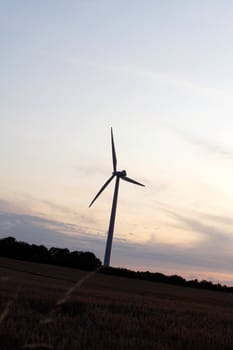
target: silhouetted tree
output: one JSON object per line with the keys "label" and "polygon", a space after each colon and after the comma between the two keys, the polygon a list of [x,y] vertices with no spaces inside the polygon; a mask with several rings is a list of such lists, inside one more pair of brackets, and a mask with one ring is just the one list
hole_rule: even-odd
{"label": "silhouetted tree", "polygon": [[18,241],[13,237],[9,237],[0,239],[0,256],[35,262],[46,263],[63,266],[77,268],[87,270],[94,270],[101,266],[101,262],[93,253],[89,252],[79,252],[77,251],[71,252],[66,248],[61,248],[53,247],[48,250],[45,246],[41,245],[29,244],[24,242]]}

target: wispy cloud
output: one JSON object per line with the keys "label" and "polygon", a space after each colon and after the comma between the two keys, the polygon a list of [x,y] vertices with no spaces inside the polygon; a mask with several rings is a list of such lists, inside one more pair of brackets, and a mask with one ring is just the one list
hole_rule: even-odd
{"label": "wispy cloud", "polygon": [[[163,272],[163,268],[170,266],[170,270],[174,269],[174,273],[181,273],[189,267],[196,270],[197,277],[199,270],[226,272],[232,271],[233,257],[229,252],[229,247],[233,245],[233,239],[229,234],[228,230],[220,230],[212,224],[206,224],[203,217],[196,218],[185,215],[181,215],[172,209],[166,212],[173,217],[178,225],[190,232],[197,232],[203,235],[203,240],[197,245],[185,249],[179,245],[157,242],[153,240],[143,243],[137,243],[124,239],[114,238],[112,256],[112,261],[115,266],[133,266],[139,270],[147,266],[150,270]],[[50,246],[67,247],[73,250],[86,250],[93,251],[96,255],[102,259],[104,251],[106,236],[101,233],[91,235],[85,227],[43,218],[42,217],[12,213],[0,212],[0,236],[2,237],[11,235],[20,240],[24,240],[28,242]]]}
{"label": "wispy cloud", "polygon": [[213,141],[199,137],[199,136],[186,132],[188,131],[181,130],[176,127],[172,126],[173,127],[166,126],[174,132],[179,136],[183,138],[186,142],[196,147],[199,147],[200,150],[203,151],[207,152],[209,155],[213,156],[218,156],[226,158],[232,158],[233,156],[233,150],[229,149],[228,148]]}
{"label": "wispy cloud", "polygon": [[[72,218],[72,222],[78,222],[78,221],[82,223],[82,225],[88,225],[86,226],[92,225],[94,229],[94,227],[96,223],[96,221],[94,217],[86,216],[88,215],[81,214],[77,211],[72,209],[69,207],[53,201],[41,198],[26,194],[20,194],[21,198],[33,204],[36,208],[39,204],[43,204],[47,209],[51,209],[55,214],[57,216],[59,216],[59,214],[62,214],[62,217],[68,217],[70,221]],[[11,210],[12,208],[11,203],[9,203],[7,207],[9,212],[13,210]],[[44,217],[44,215],[42,214],[38,216]],[[88,202],[85,207],[88,208]],[[0,204],[0,209],[1,211],[1,202]],[[36,213],[37,216],[40,213]],[[2,208],[4,210],[5,207]]]}
{"label": "wispy cloud", "polygon": [[92,176],[93,178],[93,174],[97,175],[102,174],[100,175],[106,176],[108,175],[111,168],[110,157],[109,158],[109,165],[102,163],[101,160],[97,163],[95,160],[95,162],[91,164],[87,164],[83,163],[82,165],[78,166],[75,167],[75,169],[81,173],[86,176]]}
{"label": "wispy cloud", "polygon": [[209,96],[218,98],[226,98],[231,99],[233,91],[229,89],[217,86],[209,85],[201,81],[193,80],[185,76],[182,77],[181,73],[178,74],[174,72],[170,71],[161,71],[161,68],[156,69],[153,67],[149,68],[142,65],[132,64],[120,64],[109,62],[82,61],[75,59],[75,62],[70,56],[65,58],[74,63],[89,67],[90,68],[111,72],[126,74],[136,76],[145,79],[154,80],[161,83],[161,82],[173,87],[181,89],[190,90],[194,93],[200,95]]}
{"label": "wispy cloud", "polygon": [[[189,235],[197,235],[198,239],[193,243],[191,247],[187,247],[182,255],[186,252],[192,251],[187,262],[192,258],[193,254],[197,254],[201,259],[200,261],[204,260],[208,261],[209,259],[216,260],[213,265],[217,268],[220,266],[224,266],[229,269],[230,265],[227,262],[232,261],[233,257],[231,253],[233,248],[233,240],[232,227],[233,221],[231,217],[216,215],[209,213],[198,212],[197,210],[186,210],[182,208],[177,208],[171,207],[167,204],[158,202],[158,206],[163,213],[173,220],[168,222],[167,226],[172,232],[172,229],[185,231]],[[175,249],[179,249],[179,245]]]}
{"label": "wispy cloud", "polygon": [[[179,230],[188,236],[197,235],[198,239],[193,244],[183,245],[167,239],[162,241],[157,239],[157,231],[156,227],[151,227],[151,238],[144,242],[135,242],[132,236],[128,239],[123,239],[116,236],[113,241],[112,260],[113,265],[141,269],[146,268],[153,271],[159,271],[163,272],[166,267],[175,273],[183,274],[185,270],[195,270],[198,277],[199,271],[203,270],[215,273],[231,273],[233,262],[233,257],[231,253],[233,248],[233,237],[231,233],[233,220],[232,217],[217,215],[210,213],[194,211],[172,206],[167,203],[156,201],[156,205],[159,211],[165,215],[165,229],[170,235],[179,234]],[[49,246],[67,247],[72,250],[87,250],[92,251],[102,260],[105,248],[106,234],[97,229],[95,231],[92,226],[86,225],[80,219],[80,225],[59,220],[54,220],[41,216],[14,212],[15,205],[5,200],[0,200],[0,237],[10,236],[14,236],[18,239],[33,243]],[[67,208],[46,200],[41,200],[48,205],[55,206],[56,210],[60,210],[66,212]]]}
{"label": "wispy cloud", "polygon": [[[231,229],[225,225],[223,225],[223,221],[226,225],[230,220],[227,221],[226,218],[218,219],[222,224],[220,228],[216,223],[204,220],[204,215],[196,213],[195,212],[196,216],[182,215],[176,212],[166,211],[175,219],[176,227],[185,228],[187,232],[200,234],[202,238],[198,243],[197,241],[196,248],[200,251],[204,251],[210,254],[214,251],[218,252],[220,248],[223,251],[228,250],[230,244],[233,248],[233,238],[231,235]],[[211,216],[208,217],[211,218]]]}
{"label": "wispy cloud", "polygon": [[230,157],[231,159],[233,156],[233,151],[224,147],[223,146],[213,142],[208,141],[210,140],[205,139],[192,135],[186,135],[186,140],[190,143],[196,146],[198,146],[202,148],[202,150],[205,149],[209,154],[222,156],[228,158]]}
{"label": "wispy cloud", "polygon": [[0,211],[11,212],[18,212],[19,208],[19,204],[18,206],[17,204],[5,199],[0,199]]}
{"label": "wispy cloud", "polygon": [[[80,243],[81,246],[86,249],[91,250],[91,246],[86,244],[92,241],[96,243],[103,240],[103,234],[101,233],[93,235],[88,232],[88,227],[76,225],[75,224],[60,222],[55,220],[51,220],[41,217],[33,215],[18,214],[14,213],[0,212],[0,236],[14,236],[19,239],[39,244],[62,246],[68,244],[68,248],[77,249],[77,243]],[[75,247],[73,245],[75,241]]]}

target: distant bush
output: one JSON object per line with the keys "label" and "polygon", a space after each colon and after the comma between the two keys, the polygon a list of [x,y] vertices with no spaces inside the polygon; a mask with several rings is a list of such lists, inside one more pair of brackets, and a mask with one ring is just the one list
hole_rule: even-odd
{"label": "distant bush", "polygon": [[101,262],[93,253],[89,252],[72,251],[72,252],[65,248],[65,249],[53,247],[49,249],[42,245],[29,244],[24,242],[18,241],[13,237],[8,237],[6,238],[0,239],[0,256],[1,256],[34,262],[44,263],[69,267],[75,268],[83,270],[87,270],[91,271],[96,269],[101,266]]}

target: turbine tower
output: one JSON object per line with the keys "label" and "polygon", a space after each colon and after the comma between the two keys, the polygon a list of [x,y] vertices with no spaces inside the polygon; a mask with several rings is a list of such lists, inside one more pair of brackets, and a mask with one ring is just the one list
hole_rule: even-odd
{"label": "turbine tower", "polygon": [[111,177],[108,179],[99,191],[90,204],[89,207],[93,206],[92,205],[104,190],[110,183],[114,178],[115,177],[116,178],[113,199],[111,214],[110,219],[107,239],[105,252],[104,263],[104,267],[108,267],[110,263],[110,257],[111,253],[112,243],[114,228],[116,212],[118,196],[119,185],[120,179],[137,185],[142,186],[146,186],[128,177],[127,178],[127,174],[125,170],[119,171],[117,169],[117,160],[115,148],[112,127],[111,129],[111,141],[112,151],[113,171]]}

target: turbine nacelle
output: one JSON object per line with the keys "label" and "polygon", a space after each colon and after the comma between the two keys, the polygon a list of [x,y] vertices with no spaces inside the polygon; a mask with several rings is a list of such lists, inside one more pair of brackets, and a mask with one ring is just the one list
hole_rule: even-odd
{"label": "turbine nacelle", "polygon": [[115,171],[112,173],[114,176],[123,177],[127,176],[127,172],[124,170],[120,171]]}

